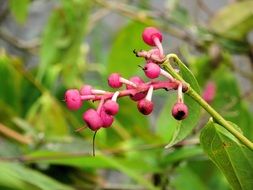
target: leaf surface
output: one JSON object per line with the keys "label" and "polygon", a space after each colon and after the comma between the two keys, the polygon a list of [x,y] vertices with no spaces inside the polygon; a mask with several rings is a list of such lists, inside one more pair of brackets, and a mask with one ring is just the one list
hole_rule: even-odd
{"label": "leaf surface", "polygon": [[215,123],[210,119],[207,124],[201,132],[200,141],[203,148],[209,157],[223,173],[234,190],[249,190],[253,189],[253,152],[246,147],[240,144],[234,136],[233,136],[221,126],[219,124]]}

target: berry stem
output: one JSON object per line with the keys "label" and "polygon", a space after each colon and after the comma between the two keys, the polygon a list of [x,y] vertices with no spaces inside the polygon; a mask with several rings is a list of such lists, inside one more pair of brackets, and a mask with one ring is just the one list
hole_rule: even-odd
{"label": "berry stem", "polygon": [[175,81],[175,80],[168,72],[163,69],[162,68],[160,74],[167,78],[171,81]]}
{"label": "berry stem", "polygon": [[178,103],[183,103],[183,96],[182,87],[182,83],[180,83],[178,87]]}
{"label": "berry stem", "polygon": [[153,89],[154,89],[152,85],[150,85],[148,92],[145,99],[149,101],[153,100],[152,99]]}
{"label": "berry stem", "polygon": [[97,113],[100,114],[102,106],[103,106],[105,99],[102,97],[97,108]]}
{"label": "berry stem", "polygon": [[111,100],[116,102],[117,99],[119,94],[121,93],[118,91],[117,91],[113,94],[112,98],[113,99]]}
{"label": "berry stem", "polygon": [[[253,150],[253,143],[242,134],[238,131],[227,121],[213,108],[192,88],[189,86],[188,85],[188,90],[185,92],[191,97],[199,104],[214,118],[216,122],[222,126],[232,134],[239,140],[242,141],[240,142],[249,148],[249,149]],[[164,67],[173,77],[182,82],[185,83],[185,82],[181,76],[172,68],[171,64],[170,59],[174,59],[172,60],[179,65],[184,63],[176,56],[178,55],[175,54],[169,54],[165,57],[167,58],[165,62],[163,64]]]}
{"label": "berry stem", "polygon": [[[174,82],[166,81],[151,81],[153,82],[149,82],[142,84],[135,89],[129,89],[120,91],[118,97],[122,97],[137,94],[135,93],[145,92],[149,90],[150,85],[152,85],[154,90],[161,89],[171,90],[174,89],[176,90],[178,87],[179,83],[178,81]],[[114,94],[115,93],[108,93],[104,95],[98,95],[91,99],[91,100],[95,101],[99,100],[104,99],[104,101],[110,99],[111,99]],[[183,84],[183,91],[186,91],[188,87],[187,86]]]}
{"label": "berry stem", "polygon": [[95,131],[93,137],[92,143],[93,153],[94,158],[95,156],[95,140],[97,132],[98,131]]}
{"label": "berry stem", "polygon": [[134,87],[136,88],[138,86],[136,84],[124,78],[120,77],[120,82]]}
{"label": "berry stem", "polygon": [[95,95],[81,95],[80,98],[81,96],[81,100],[83,100],[83,101],[92,99],[96,97]]}
{"label": "berry stem", "polygon": [[160,57],[163,57],[164,53],[163,52],[163,48],[159,38],[158,37],[154,37],[153,39],[156,46],[159,50],[160,54]]}
{"label": "berry stem", "polygon": [[91,90],[92,94],[103,94],[108,93],[106,91],[97,89],[93,89]]}

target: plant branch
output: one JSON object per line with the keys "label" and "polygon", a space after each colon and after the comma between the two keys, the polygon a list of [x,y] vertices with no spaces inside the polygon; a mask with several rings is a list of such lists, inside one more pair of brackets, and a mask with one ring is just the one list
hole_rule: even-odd
{"label": "plant branch", "polygon": [[4,135],[13,139],[14,139],[20,143],[25,144],[30,144],[32,143],[32,139],[21,134],[20,134],[17,132],[8,127],[3,124],[0,123],[0,133],[4,134]]}
{"label": "plant branch", "polygon": [[[221,125],[225,128],[239,140],[246,146],[250,149],[253,150],[253,143],[242,134],[234,128],[232,124],[231,124],[227,121],[202,98],[194,89],[189,86],[187,91],[185,92],[191,97],[207,111],[214,119],[217,123]],[[167,57],[166,61],[163,64],[164,68],[174,77],[179,80],[183,82],[185,82],[179,74],[172,68],[171,64],[170,59],[174,59],[172,60],[179,65],[184,63],[174,54],[168,54]]]}
{"label": "plant branch", "polygon": [[34,39],[30,41],[25,41],[14,36],[10,34],[11,33],[7,31],[2,28],[0,28],[0,38],[16,47],[17,48],[19,49],[28,51],[30,53],[35,54],[38,50],[39,45],[40,47],[40,43],[38,39]]}

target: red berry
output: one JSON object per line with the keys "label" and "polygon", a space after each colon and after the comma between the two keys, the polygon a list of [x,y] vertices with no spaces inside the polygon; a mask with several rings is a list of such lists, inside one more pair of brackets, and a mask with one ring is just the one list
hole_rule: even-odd
{"label": "red berry", "polygon": [[96,110],[92,109],[88,109],[83,115],[83,119],[87,125],[91,130],[96,131],[103,126],[103,122],[100,116],[97,112]]}
{"label": "red berry", "polygon": [[182,120],[186,118],[188,115],[188,107],[183,103],[178,103],[174,104],[174,105],[172,109],[172,114],[174,118],[178,120]]}
{"label": "red berry", "polygon": [[106,113],[104,109],[102,109],[100,113],[100,117],[101,117],[103,123],[102,127],[107,128],[111,126],[114,120],[113,116]]}
{"label": "red berry", "polygon": [[92,93],[92,87],[89,85],[84,85],[80,90],[80,94],[83,95],[91,95]]}
{"label": "red berry", "polygon": [[[130,98],[135,101],[138,101],[144,98],[145,98],[147,92],[142,92],[138,93],[134,94],[136,95],[131,95]],[[143,84],[144,82],[140,77],[136,76],[133,77],[129,79],[129,80],[134,83],[138,85]],[[127,85],[126,88],[128,89],[132,89],[135,88],[129,85]]]}
{"label": "red berry", "polygon": [[117,73],[112,73],[108,78],[108,82],[109,86],[111,86],[113,88],[118,88],[122,86],[122,83],[120,81],[120,75]]}
{"label": "red berry", "polygon": [[156,45],[154,41],[154,38],[158,38],[161,43],[162,41],[162,33],[157,29],[153,27],[146,27],[143,32],[142,35],[143,41],[147,44],[151,46],[155,46]]}
{"label": "red berry", "polygon": [[72,110],[76,110],[80,108],[82,105],[82,101],[78,90],[76,89],[70,89],[66,91],[65,94],[65,101],[68,108],[68,109]]}
{"label": "red berry", "polygon": [[160,73],[161,73],[161,69],[157,64],[153,63],[150,63],[146,64],[146,65],[143,70],[144,70],[146,76],[151,79],[155,79],[155,78],[159,77]]}
{"label": "red berry", "polygon": [[149,115],[153,110],[154,104],[153,106],[153,102],[146,99],[143,99],[139,101],[137,105],[137,107],[140,112],[145,115]]}
{"label": "red berry", "polygon": [[104,103],[103,107],[105,112],[110,115],[114,115],[118,113],[119,109],[119,104],[116,102],[112,100],[108,100]]}

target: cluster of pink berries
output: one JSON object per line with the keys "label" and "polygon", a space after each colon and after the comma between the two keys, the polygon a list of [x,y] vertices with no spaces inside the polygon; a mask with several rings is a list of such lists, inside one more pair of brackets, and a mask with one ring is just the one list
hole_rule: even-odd
{"label": "cluster of pink berries", "polygon": [[[137,57],[141,57],[145,58],[146,62],[145,66],[142,68],[146,76],[151,80],[145,83],[140,77],[136,76],[129,79],[130,80],[124,78],[117,73],[112,73],[108,78],[108,83],[111,88],[120,88],[125,84],[125,89],[114,92],[110,92],[102,90],[94,89],[89,85],[84,85],[80,90],[72,89],[67,90],[65,94],[65,101],[69,110],[77,110],[82,106],[83,102],[89,100],[96,101],[100,101],[97,109],[89,109],[83,113],[83,119],[86,124],[91,130],[96,131],[101,128],[106,128],[111,126],[114,120],[114,116],[119,112],[119,105],[117,102],[117,98],[125,96],[129,96],[132,100],[137,102],[137,108],[142,114],[147,115],[153,111],[152,95],[154,90],[160,89],[171,90],[178,90],[178,99],[172,109],[172,114],[175,119],[180,120],[185,119],[188,115],[188,109],[183,100],[183,92],[187,91],[187,86],[181,82],[175,79],[167,72],[160,67],[160,63],[164,61],[164,56],[162,44],[162,35],[160,31],[153,27],[146,27],[142,34],[143,41],[154,48],[148,51],[134,51]],[[167,80],[153,80],[160,76],[164,76]]]}

